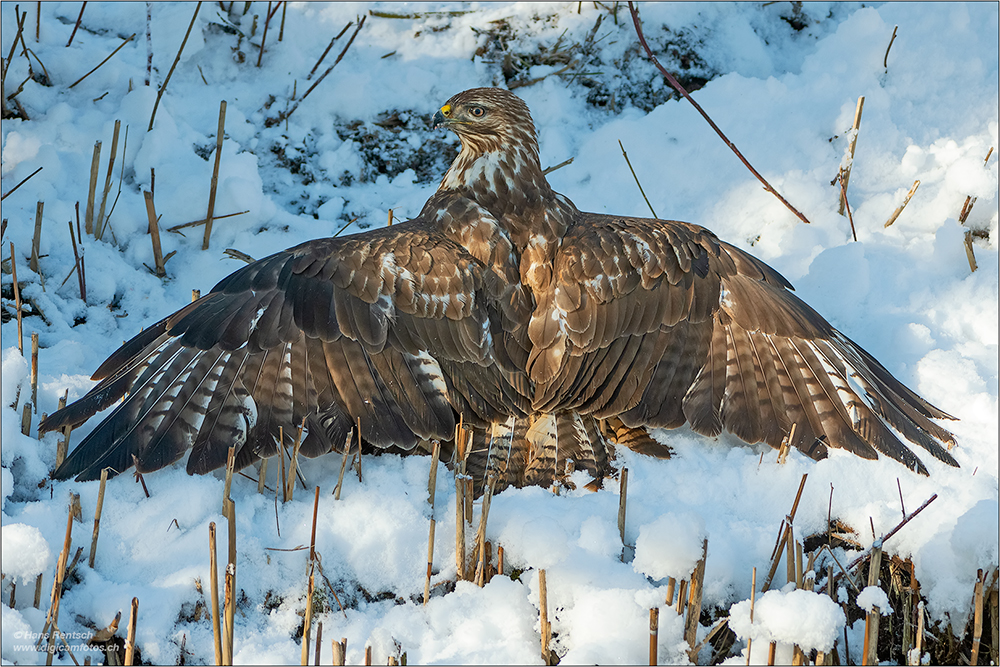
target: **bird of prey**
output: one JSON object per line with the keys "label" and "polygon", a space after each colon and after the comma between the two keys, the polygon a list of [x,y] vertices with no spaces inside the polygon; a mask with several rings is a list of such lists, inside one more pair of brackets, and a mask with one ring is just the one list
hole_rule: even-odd
{"label": "bird of prey", "polygon": [[836,447],[870,460],[884,454],[925,475],[928,470],[899,436],[954,467],[953,436],[932,419],[954,419],[921,398],[793,293],[791,285],[771,267],[699,226],[683,222],[581,212],[567,197],[553,191],[542,172],[534,124],[523,100],[500,88],[477,88],[454,95],[434,116],[434,124],[457,133],[462,148],[417,218],[353,236],[312,240],[245,266],[220,282],[211,292],[148,328],[113,353],[92,376],[99,383],[81,399],[48,417],[40,430],[76,425],[125,397],[52,474],[57,478],[95,479],[103,469],[153,471],[187,456],[188,473],[204,473],[226,464],[228,448],[235,445],[237,469],[288,448],[301,427],[300,453],[310,457],[345,448],[358,429],[366,449],[415,450],[432,440],[454,443],[460,419],[471,435],[452,454],[482,483],[487,474],[496,486],[563,483],[574,469],[599,477],[610,473],[611,442],[663,457],[671,451],[648,435],[647,428],[689,427],[709,437],[727,431],[748,443],[794,446],[817,460]]}

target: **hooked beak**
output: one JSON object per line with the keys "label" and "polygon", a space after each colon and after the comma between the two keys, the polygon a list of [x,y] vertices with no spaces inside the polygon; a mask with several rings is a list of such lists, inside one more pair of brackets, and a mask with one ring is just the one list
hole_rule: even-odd
{"label": "hooked beak", "polygon": [[447,126],[450,121],[449,117],[451,110],[451,105],[446,104],[435,113],[432,119],[432,125],[433,129],[436,129]]}

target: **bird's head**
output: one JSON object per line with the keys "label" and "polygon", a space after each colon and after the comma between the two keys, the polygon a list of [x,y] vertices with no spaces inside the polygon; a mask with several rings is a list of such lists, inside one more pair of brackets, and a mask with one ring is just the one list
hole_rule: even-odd
{"label": "bird's head", "polygon": [[434,114],[433,123],[434,128],[444,127],[455,132],[462,142],[463,150],[478,154],[522,148],[537,153],[537,143],[533,124],[527,105],[511,92],[497,88],[477,88],[464,91],[455,95]]}

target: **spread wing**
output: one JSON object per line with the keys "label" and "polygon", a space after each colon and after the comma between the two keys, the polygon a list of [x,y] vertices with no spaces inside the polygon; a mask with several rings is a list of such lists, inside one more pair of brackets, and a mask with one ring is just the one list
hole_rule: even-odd
{"label": "spread wing", "polygon": [[678,222],[616,217],[584,213],[566,234],[556,259],[554,289],[536,296],[538,304],[528,328],[533,346],[527,372],[536,383],[533,407],[539,411],[574,410],[603,419],[618,416],[626,426],[676,427],[688,422],[699,433],[716,436],[724,429],[751,443],[764,442],[777,448],[795,425],[794,445],[815,458],[824,457],[827,447],[842,448],[872,460],[882,453],[926,474],[925,467],[892,429],[950,465],[958,465],[941,443],[954,443],[953,436],[930,419],[952,417],[927,403],[895,379],[884,367],[792,293],[790,284],[770,267],[698,226]]}
{"label": "spread wing", "polygon": [[496,358],[492,346],[498,277],[457,244],[413,221],[357,236],[310,241],[244,267],[219,283],[210,293],[142,332],[113,354],[93,376],[100,383],[82,399],[50,416],[40,428],[46,431],[81,422],[125,396],[124,400],[72,453],[54,474],[58,478],[94,479],[108,465],[120,473],[135,461],[140,472],[153,471],[180,459],[190,448],[187,471],[200,474],[225,464],[229,446],[238,445],[237,468],[277,452],[279,431],[290,445],[300,425],[305,424],[300,452],[312,457],[340,447],[359,419],[362,437],[375,446],[412,448],[419,439],[453,437],[457,411],[482,422],[523,415],[529,407],[523,393],[523,376],[502,353]]}

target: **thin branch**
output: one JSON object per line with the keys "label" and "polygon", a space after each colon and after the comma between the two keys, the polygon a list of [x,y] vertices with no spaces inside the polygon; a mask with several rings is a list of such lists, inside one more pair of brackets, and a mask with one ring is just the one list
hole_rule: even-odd
{"label": "thin branch", "polygon": [[844,177],[844,172],[842,172],[838,178],[840,182],[841,194],[841,201],[844,206],[848,216],[852,232],[853,240],[857,242],[856,232],[852,214],[847,197],[846,190],[846,180]]}
{"label": "thin branch", "polygon": [[[169,232],[179,233],[179,230],[190,227],[206,224],[207,220],[205,217],[197,220],[173,226],[166,229]],[[213,220],[216,221],[248,213],[251,212],[248,210],[217,216],[213,216]]]}
{"label": "thin branch", "polygon": [[70,89],[74,87],[98,69],[115,55],[120,50],[135,37],[135,33],[127,38],[110,54],[96,66],[73,83],[69,87]]}
{"label": "thin branch", "polygon": [[644,199],[654,218],[658,219],[658,216],[652,206],[645,194],[640,182],[632,166],[625,150],[620,140],[617,140],[622,151],[623,156]]}
{"label": "thin branch", "polygon": [[18,27],[8,55],[5,62],[4,70],[8,71],[18,43],[23,36],[23,28],[27,15],[27,11],[21,15],[17,15],[18,7],[15,5],[15,10],[17,17],[17,21]]}
{"label": "thin branch", "polygon": [[919,507],[906,517],[891,530],[881,538],[875,541],[870,549],[860,556],[851,561],[846,569],[850,570],[868,558],[872,552],[872,548],[881,548],[883,544],[920,513],[939,496],[935,493]]}
{"label": "thin branch", "polygon": [[920,180],[918,178],[913,184],[904,199],[902,203],[893,213],[884,225],[885,228],[891,226],[897,219],[916,191],[920,184]]}
{"label": "thin branch", "polygon": [[846,207],[846,190],[849,185],[861,120],[865,98],[864,96],[860,96],[857,102],[848,151],[847,165],[839,170],[839,174],[843,187],[838,214],[844,215]]}
{"label": "thin branch", "polygon": [[20,187],[26,182],[43,169],[43,167],[40,167],[23,179],[9,191],[1,196],[0,197],[0,201],[6,198]]}
{"label": "thin branch", "polygon": [[271,19],[278,6],[283,4],[279,1],[272,12],[271,7],[271,1],[268,4],[268,11],[265,18],[258,58],[256,65],[257,69],[261,67],[262,59],[265,48],[266,38],[269,25]]}
{"label": "thin branch", "polygon": [[543,175],[548,175],[548,174],[573,163],[574,158],[572,157],[554,166],[548,167],[542,171]]}
{"label": "thin branch", "polygon": [[88,2],[84,1],[81,7],[80,12],[74,26],[69,39],[66,45],[66,48],[70,46],[80,25],[84,11]]}
{"label": "thin branch", "polygon": [[155,101],[147,131],[151,131],[158,106],[174,70],[178,63],[189,36],[199,12],[202,3],[200,0],[197,4],[191,20],[174,60],[163,83],[160,87]]}
{"label": "thin branch", "polygon": [[265,127],[271,127],[288,119],[297,109],[301,103],[323,80],[336,66],[343,58],[361,29],[365,22],[366,17],[363,16],[351,36],[348,42],[338,56],[334,63],[322,74],[293,106],[286,112],[282,112],[275,118],[270,118],[265,121]]}
{"label": "thin branch", "polygon": [[630,0],[629,7],[638,38],[651,61],[677,91],[688,100],[751,172],[763,184],[765,189],[776,197],[797,217],[805,223],[811,222],[769,184],[766,180],[747,160],[738,149],[725,135],[709,116],[681,85],[658,61],[646,41],[642,31],[637,9]]}
{"label": "thin branch", "polygon": [[306,79],[310,80],[318,68],[329,52],[333,45],[351,26],[354,22],[349,22],[337,35],[332,38],[330,42],[310,72]]}
{"label": "thin branch", "polygon": [[897,24],[894,28],[891,38],[884,57],[884,63],[883,61],[884,68],[887,72],[887,59],[892,45],[897,35],[898,26]]}

